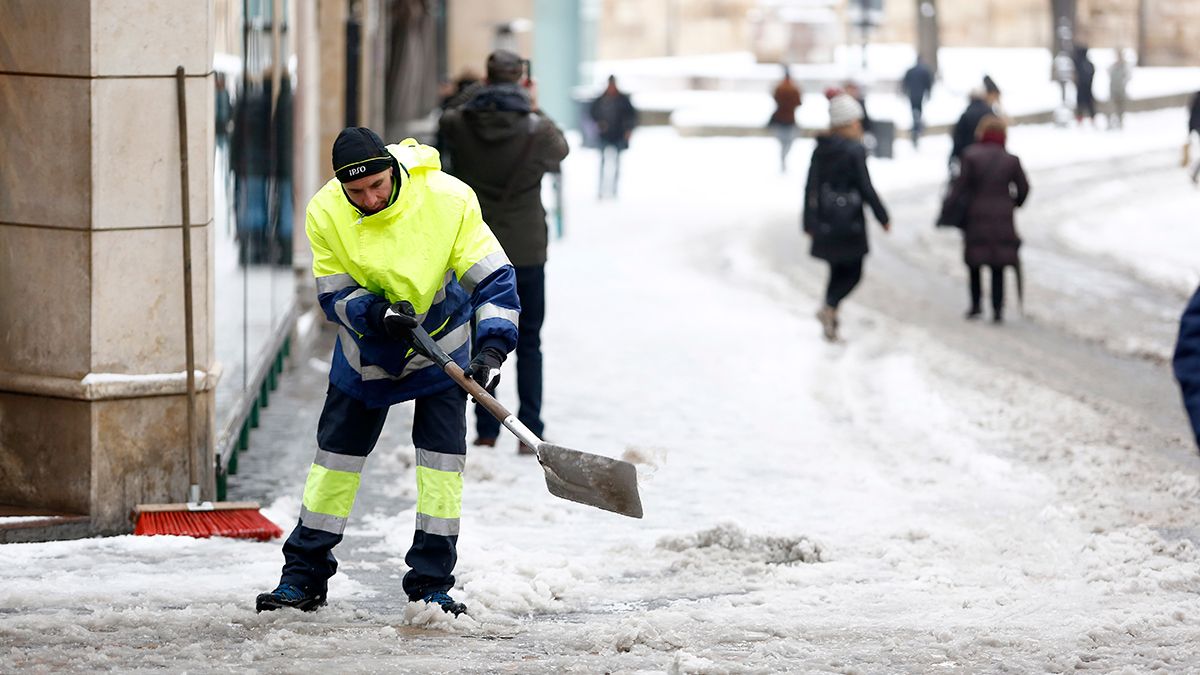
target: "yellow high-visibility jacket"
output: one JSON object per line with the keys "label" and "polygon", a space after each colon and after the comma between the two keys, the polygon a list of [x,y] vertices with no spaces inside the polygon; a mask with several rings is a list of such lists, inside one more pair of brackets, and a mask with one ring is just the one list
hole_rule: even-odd
{"label": "yellow high-visibility jacket", "polygon": [[380,322],[386,305],[405,299],[413,305],[425,329],[460,366],[466,367],[473,349],[492,346],[509,353],[516,345],[519,308],[514,268],[483,219],[476,195],[466,184],[442,172],[437,150],[408,139],[387,148],[397,162],[394,171],[397,187],[392,203],[380,212],[365,217],[350,201],[336,177],[319,190],[306,207],[306,230],[313,253],[313,268],[319,301],[328,319],[340,325],[330,375],[331,382],[344,392],[375,408],[419,397],[455,386],[435,363],[412,352],[407,344],[389,338]]}

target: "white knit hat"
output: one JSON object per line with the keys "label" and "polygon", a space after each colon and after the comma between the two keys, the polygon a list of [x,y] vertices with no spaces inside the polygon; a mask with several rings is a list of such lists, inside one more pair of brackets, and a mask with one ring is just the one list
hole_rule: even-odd
{"label": "white knit hat", "polygon": [[864,110],[857,100],[848,94],[840,94],[831,98],[829,112],[831,129],[847,125],[864,118]]}

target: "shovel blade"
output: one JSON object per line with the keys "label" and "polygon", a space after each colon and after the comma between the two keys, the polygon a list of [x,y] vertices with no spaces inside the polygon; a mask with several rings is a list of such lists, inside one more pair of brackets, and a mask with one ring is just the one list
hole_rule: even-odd
{"label": "shovel blade", "polygon": [[628,462],[579,451],[544,442],[537,447],[537,457],[543,468],[548,490],[555,496],[634,518],[642,518],[643,512],[637,484],[636,466]]}

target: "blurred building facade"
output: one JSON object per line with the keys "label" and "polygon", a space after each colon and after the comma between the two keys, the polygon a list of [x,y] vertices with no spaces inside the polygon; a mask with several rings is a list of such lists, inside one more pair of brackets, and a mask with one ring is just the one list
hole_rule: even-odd
{"label": "blurred building facade", "polygon": [[[1200,0],[1075,0],[1063,3],[1069,13],[1073,4],[1075,40],[1093,47],[1137,49],[1141,65],[1168,66],[1186,66],[1200,62]],[[935,6],[938,18],[941,42],[943,46],[1018,47],[1038,47],[1052,45],[1054,28],[1050,0],[984,0],[970,3],[922,0],[902,1],[886,0],[886,19],[874,39],[893,42],[912,42],[916,36],[917,16],[922,5]]]}
{"label": "blurred building facade", "polygon": [[[685,0],[601,0],[597,57],[603,59],[679,56],[753,50],[760,61],[821,62],[832,58],[832,45],[861,42],[856,11],[864,0],[716,0],[690,3]],[[870,29],[870,41],[916,43],[919,13],[936,14],[941,46],[964,47],[1051,47],[1054,36],[1051,0],[979,0],[971,3],[946,0],[882,0],[878,25]],[[1200,0],[1073,0],[1076,38],[1092,47],[1124,47],[1138,50],[1143,65],[1190,65],[1200,61]]]}
{"label": "blurred building facade", "polygon": [[[205,498],[218,498],[276,382],[299,316],[314,304],[302,210],[309,196],[330,177],[329,148],[341,127],[358,124],[403,133],[435,109],[439,63],[444,65],[444,0],[175,0],[153,3],[116,3],[105,0],[0,1],[0,120],[0,326],[0,499],[0,515],[67,516],[54,521],[78,533],[128,531],[135,503],[185,501],[188,486],[181,186],[176,66],[185,68],[191,250],[199,421],[195,436],[202,449],[201,480]],[[21,538],[0,526],[0,542]],[[401,89],[406,106],[388,102]]]}
{"label": "blurred building facade", "polygon": [[581,82],[583,64],[593,52],[593,25],[601,4],[599,0],[448,0],[446,4],[447,45],[446,68],[442,80],[453,82],[478,80],[484,77],[487,56],[496,49],[506,49],[530,60],[531,73],[537,82],[540,107],[561,125],[568,128],[575,126],[577,112],[571,91]]}
{"label": "blurred building facade", "polygon": [[484,65],[487,57],[494,49],[503,47],[527,57],[533,53],[535,1],[531,0],[450,0],[448,7],[448,75],[453,79],[468,73],[481,80],[484,75]]}
{"label": "blurred building facade", "polygon": [[750,48],[752,13],[762,5],[772,7],[780,3],[763,3],[758,0],[711,0],[704,2],[689,2],[682,0],[600,0],[597,54],[598,59],[639,58],[692,55],[745,50]]}

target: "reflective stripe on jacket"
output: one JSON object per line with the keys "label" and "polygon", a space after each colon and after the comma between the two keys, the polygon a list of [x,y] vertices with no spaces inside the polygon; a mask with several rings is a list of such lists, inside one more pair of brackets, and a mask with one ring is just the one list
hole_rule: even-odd
{"label": "reflective stripe on jacket", "polygon": [[513,267],[482,217],[476,196],[467,185],[441,171],[437,150],[408,139],[387,147],[399,164],[399,190],[393,203],[378,213],[364,217],[346,196],[336,177],[323,186],[307,205],[306,228],[313,254],[313,268],[319,301],[328,319],[340,325],[330,375],[331,382],[344,392],[376,408],[448,389],[453,383],[435,364],[378,331],[369,317],[378,314],[379,304],[408,300],[421,318],[423,327],[460,366],[467,366],[472,349],[472,322],[476,349],[489,344],[509,352],[516,346],[519,305]]}

